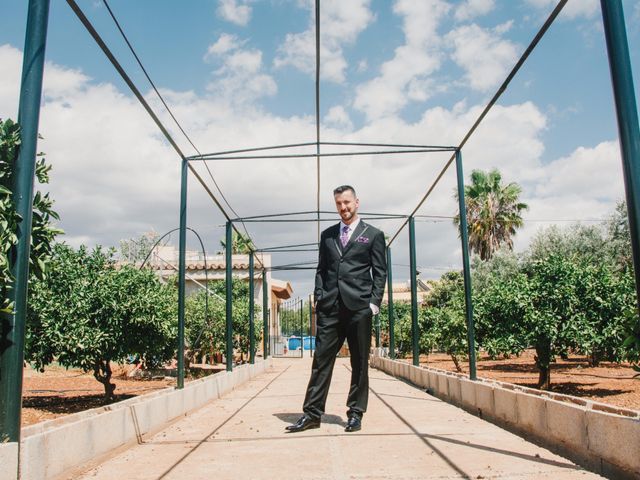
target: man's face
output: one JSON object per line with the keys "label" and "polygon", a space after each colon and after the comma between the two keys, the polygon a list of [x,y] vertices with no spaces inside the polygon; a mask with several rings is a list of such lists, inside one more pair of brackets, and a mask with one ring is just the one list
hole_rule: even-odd
{"label": "man's face", "polygon": [[337,211],[339,214],[343,222],[348,225],[354,221],[357,217],[357,211],[359,207],[359,201],[351,190],[347,190],[334,196]]}

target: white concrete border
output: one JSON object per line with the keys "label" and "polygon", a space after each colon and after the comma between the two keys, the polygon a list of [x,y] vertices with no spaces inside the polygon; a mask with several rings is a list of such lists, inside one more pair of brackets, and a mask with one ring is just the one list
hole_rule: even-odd
{"label": "white concrete border", "polygon": [[18,477],[18,442],[8,442],[6,443],[0,443],[0,478],[8,480],[16,480]]}
{"label": "white concrete border", "polygon": [[461,407],[470,412],[555,450],[597,473],[614,478],[640,478],[640,412],[616,407],[571,396],[553,393],[486,379],[470,380],[466,376],[434,368],[413,366],[409,363],[379,356],[379,352],[375,350],[371,358],[372,367],[408,381],[443,400]]}
{"label": "white concrete border", "polygon": [[[103,407],[86,411],[23,428],[20,449],[20,480],[41,480],[54,478],[69,470],[130,442],[140,441],[142,435],[158,430],[168,422],[204,405],[211,400],[218,398],[272,366],[272,358],[236,367],[231,372],[222,372],[187,383],[184,389],[178,390],[172,387]],[[11,465],[12,457],[17,460],[17,444],[0,444],[0,478],[14,480],[16,476],[11,476],[11,470],[15,471],[15,464]],[[4,445],[14,445],[16,448],[12,449]]]}

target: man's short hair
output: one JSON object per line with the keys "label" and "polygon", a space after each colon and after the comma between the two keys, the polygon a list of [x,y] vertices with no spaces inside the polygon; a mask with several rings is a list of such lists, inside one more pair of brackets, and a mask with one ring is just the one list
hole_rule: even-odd
{"label": "man's short hair", "polygon": [[344,193],[346,191],[351,191],[355,198],[356,194],[355,190],[352,186],[348,185],[343,185],[334,189],[333,192],[334,196],[340,194]]}

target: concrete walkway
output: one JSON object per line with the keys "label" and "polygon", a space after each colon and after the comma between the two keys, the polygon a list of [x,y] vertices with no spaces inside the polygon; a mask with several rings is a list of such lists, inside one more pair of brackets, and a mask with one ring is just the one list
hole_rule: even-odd
{"label": "concrete walkway", "polygon": [[155,435],[141,438],[138,444],[121,449],[99,465],[74,472],[66,478],[139,480],[146,479],[421,479],[431,478],[510,479],[582,479],[603,478],[584,470],[567,460],[429,395],[418,389],[374,369],[370,370],[370,401],[361,432],[345,433],[346,415],[345,406],[350,374],[348,359],[338,359],[323,425],[318,429],[287,435],[283,428],[299,418],[310,367],[308,359],[275,359],[273,368],[224,397],[181,419]]}

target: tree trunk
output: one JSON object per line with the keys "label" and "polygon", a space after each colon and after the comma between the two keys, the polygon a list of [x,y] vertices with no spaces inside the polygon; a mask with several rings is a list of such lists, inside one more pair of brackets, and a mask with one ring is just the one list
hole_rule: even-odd
{"label": "tree trunk", "polygon": [[551,385],[550,380],[551,347],[551,343],[548,339],[543,339],[536,344],[536,354],[535,358],[536,366],[539,371],[539,378],[537,387],[542,390],[549,390]]}
{"label": "tree trunk", "polygon": [[598,367],[600,363],[602,355],[598,349],[594,349],[591,353],[589,357],[589,366],[594,367]]}
{"label": "tree trunk", "polygon": [[109,360],[96,360],[94,364],[94,378],[98,381],[103,384],[105,391],[105,401],[109,402],[113,400],[113,395],[116,385],[109,382],[111,378],[112,374]]}
{"label": "tree trunk", "polygon": [[455,366],[458,373],[462,373],[463,371],[460,365],[456,355],[452,354],[450,354]]}

